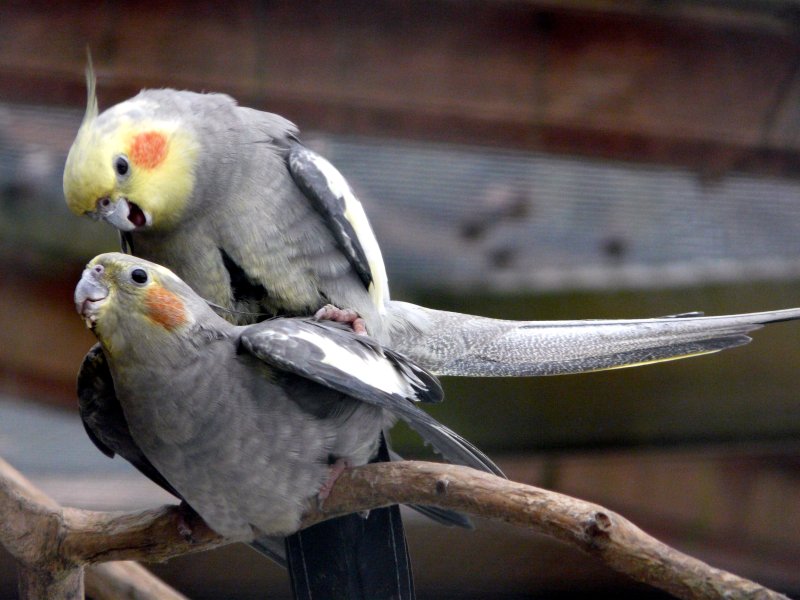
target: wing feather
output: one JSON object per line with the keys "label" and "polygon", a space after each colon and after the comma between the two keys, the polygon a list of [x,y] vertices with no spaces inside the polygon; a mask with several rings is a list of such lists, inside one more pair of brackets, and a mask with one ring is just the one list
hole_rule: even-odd
{"label": "wing feather", "polygon": [[502,476],[502,471],[481,451],[469,442],[434,419],[415,405],[415,401],[439,402],[443,393],[438,380],[403,356],[383,349],[373,341],[334,324],[306,319],[277,319],[248,327],[241,335],[241,344],[249,353],[275,368],[302,376],[364,402],[387,410],[403,420],[448,460]]}
{"label": "wing feather", "polygon": [[381,311],[389,297],[388,280],[379,246],[362,205],[341,173],[328,160],[295,142],[290,145],[288,156],[288,168],[295,182],[323,218],[339,246],[369,292],[374,304]]}

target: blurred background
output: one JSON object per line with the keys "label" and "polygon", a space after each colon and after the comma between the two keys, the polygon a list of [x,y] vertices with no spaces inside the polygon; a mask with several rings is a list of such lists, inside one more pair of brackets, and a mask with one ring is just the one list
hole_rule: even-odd
{"label": "blurred background", "polygon": [[[516,319],[651,317],[696,310],[712,315],[800,306],[800,5],[790,0],[687,1],[617,0],[470,0],[223,3],[169,0],[160,2],[2,2],[0,15],[0,455],[65,504],[112,510],[155,506],[170,499],[119,460],[108,460],[91,445],[77,418],[74,378],[84,353],[95,341],[72,309],[72,291],[84,264],[97,253],[119,247],[110,227],[69,215],[60,189],[64,158],[83,116],[85,47],[94,54],[101,110],[149,86],[227,92],[245,105],[283,114],[301,126],[304,141],[338,165],[364,203],[384,252],[394,297],[445,309]],[[753,344],[717,355],[608,373],[516,380],[444,380],[448,402],[430,412],[494,457],[512,478],[601,503],[686,553],[789,594],[800,593],[800,324],[788,322],[756,333]],[[629,581],[560,542],[485,522],[474,532],[449,531],[409,517],[409,536],[420,598],[501,598],[664,597]],[[152,567],[191,598],[289,597],[286,575],[244,547],[232,547]],[[15,596],[14,566],[0,548],[0,599]],[[414,437],[399,429],[394,439],[404,455],[423,456]]]}

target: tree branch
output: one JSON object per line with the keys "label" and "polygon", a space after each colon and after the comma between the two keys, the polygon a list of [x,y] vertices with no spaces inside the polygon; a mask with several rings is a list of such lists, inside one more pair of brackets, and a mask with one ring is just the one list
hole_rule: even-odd
{"label": "tree branch", "polygon": [[[322,510],[311,506],[303,521],[303,527],[343,514],[399,503],[428,504],[456,510],[489,519],[502,521],[561,539],[633,578],[685,599],[758,598],[787,598],[750,581],[711,567],[656,540],[619,515],[594,504],[458,466],[411,461],[373,464],[346,471],[337,481]],[[187,540],[179,534],[178,519],[187,515],[176,506],[119,515],[59,507],[0,459],[0,514],[23,514],[17,525],[8,523],[17,519],[0,519],[0,540],[20,563],[37,571],[54,564],[54,573],[63,571],[63,565],[72,566],[115,560],[159,561],[190,552],[205,550],[228,543],[201,522],[192,522],[192,540]]]}
{"label": "tree branch", "polygon": [[86,593],[94,600],[188,600],[185,596],[179,593],[136,563],[128,561],[119,561],[96,564],[86,570],[85,579]]}

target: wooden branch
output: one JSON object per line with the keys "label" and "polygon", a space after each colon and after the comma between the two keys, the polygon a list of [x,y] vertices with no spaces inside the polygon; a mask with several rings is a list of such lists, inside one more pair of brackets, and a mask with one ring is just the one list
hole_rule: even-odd
{"label": "wooden branch", "polygon": [[19,596],[21,600],[43,600],[47,599],[60,600],[80,600],[84,598],[83,575],[81,566],[73,566],[69,567],[58,565],[57,561],[53,561],[53,566],[44,565],[40,568],[31,567],[23,563],[18,563],[18,584]]}
{"label": "wooden branch", "polygon": [[751,581],[709,566],[658,541],[621,516],[600,506],[554,492],[506,480],[465,467],[409,461],[369,465],[345,472],[338,480],[324,507],[325,513],[315,510],[307,515],[303,525],[309,525],[325,518],[349,512],[356,507],[360,510],[397,503],[430,504],[516,525],[560,539],[598,558],[610,567],[635,579],[685,599],[758,598],[787,598]]}
{"label": "wooden branch", "polygon": [[188,600],[186,597],[161,581],[137,563],[128,561],[119,561],[97,564],[86,569],[85,578],[86,593],[94,600]]}
{"label": "wooden branch", "polygon": [[[336,483],[322,510],[312,506],[302,522],[304,527],[340,515],[398,503],[430,504],[528,528],[563,540],[633,578],[685,599],[758,598],[787,598],[753,582],[709,566],[659,542],[616,513],[602,507],[553,492],[509,481],[464,467],[411,461],[368,465],[345,472]],[[50,564],[59,573],[66,566],[126,559],[158,561],[190,552],[204,550],[228,543],[201,522],[191,522],[192,540],[181,537],[177,522],[182,510],[177,506],[120,515],[60,507],[29,484],[6,463],[0,460],[0,514],[22,513],[24,526],[9,524],[12,519],[0,520],[0,540],[22,565],[39,570]]]}
{"label": "wooden branch", "polygon": [[[91,528],[95,526],[93,516],[112,516],[105,513],[95,513],[62,507],[33,485],[0,457],[0,542],[16,560],[18,569],[19,595],[20,599],[79,600],[84,598],[83,565],[88,562],[85,556],[71,556],[62,549],[62,544],[81,534],[81,526]],[[109,563],[91,568],[86,578],[86,588],[96,600],[135,598],[139,600],[178,600],[185,598],[141,567],[132,563]],[[129,515],[115,515],[116,519],[127,522]]]}

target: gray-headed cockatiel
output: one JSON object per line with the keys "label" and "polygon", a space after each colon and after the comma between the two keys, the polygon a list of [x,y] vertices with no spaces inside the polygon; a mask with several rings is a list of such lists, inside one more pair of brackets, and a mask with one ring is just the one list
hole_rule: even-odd
{"label": "gray-headed cockatiel", "polygon": [[[115,389],[130,446],[119,445],[120,434],[111,434],[112,444],[163,486],[183,499],[211,528],[228,538],[249,541],[262,536],[281,536],[294,533],[307,506],[329,484],[339,465],[362,466],[378,454],[384,431],[400,417],[449,461],[501,475],[500,470],[479,450],[415,406],[415,402],[439,402],[443,395],[437,379],[404,357],[339,324],[299,318],[281,318],[247,326],[234,326],[219,316],[170,270],[145,260],[118,253],[97,256],[87,266],[75,292],[75,306],[99,340]],[[108,429],[98,429],[93,414],[83,414],[86,426],[98,445],[103,449]],[[332,591],[327,597],[346,597]]]}

